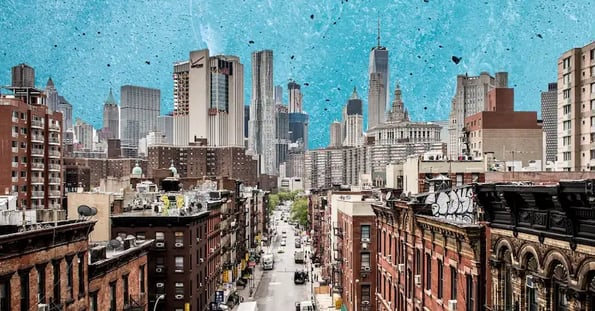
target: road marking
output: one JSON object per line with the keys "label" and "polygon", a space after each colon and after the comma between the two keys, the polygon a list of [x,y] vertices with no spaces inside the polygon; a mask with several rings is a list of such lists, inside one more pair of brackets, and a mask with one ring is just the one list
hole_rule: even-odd
{"label": "road marking", "polygon": [[283,283],[279,282],[270,282],[269,285],[280,285]]}

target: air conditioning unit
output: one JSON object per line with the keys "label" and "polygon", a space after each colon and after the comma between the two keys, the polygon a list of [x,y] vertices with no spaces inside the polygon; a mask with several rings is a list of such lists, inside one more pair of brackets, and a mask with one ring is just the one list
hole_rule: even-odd
{"label": "air conditioning unit", "polygon": [[216,248],[210,248],[210,253],[214,253],[215,249]]}
{"label": "air conditioning unit", "polygon": [[156,241],[155,246],[159,248],[164,248],[165,244],[164,246],[164,242],[157,242]]}
{"label": "air conditioning unit", "polygon": [[184,297],[184,295],[180,294],[176,295],[175,294],[175,299],[183,299]]}
{"label": "air conditioning unit", "polygon": [[155,269],[156,273],[162,273],[163,272],[163,268],[162,267],[158,267]]}
{"label": "air conditioning unit", "polygon": [[183,243],[175,243],[175,247],[183,247]]}
{"label": "air conditioning unit", "polygon": [[156,283],[156,287],[159,288],[163,288],[164,287],[164,283]]}
{"label": "air conditioning unit", "polygon": [[196,238],[196,242],[200,242],[201,239],[198,237]]}
{"label": "air conditioning unit", "polygon": [[370,243],[370,239],[368,238],[363,238],[362,237],[361,242],[366,243]]}
{"label": "air conditioning unit", "polygon": [[526,278],[526,286],[529,288],[534,288],[533,276],[532,275],[528,275]]}
{"label": "air conditioning unit", "polygon": [[368,266],[366,266],[366,268],[365,266],[363,270],[367,272],[368,272],[372,269]]}
{"label": "air conditioning unit", "polygon": [[361,302],[363,306],[364,305],[369,305],[370,303],[370,301],[365,300]]}
{"label": "air conditioning unit", "polygon": [[368,244],[366,243],[362,243],[362,249],[367,250],[368,248]]}
{"label": "air conditioning unit", "polygon": [[200,281],[199,283],[199,287],[202,287],[203,285]]}
{"label": "air conditioning unit", "polygon": [[448,311],[456,311],[457,309],[457,300],[449,300],[448,303]]}
{"label": "air conditioning unit", "polygon": [[48,304],[38,304],[38,311],[49,311],[50,309]]}
{"label": "air conditioning unit", "polygon": [[405,269],[405,264],[398,264],[398,271],[401,273],[403,273]]}
{"label": "air conditioning unit", "polygon": [[203,260],[205,259],[201,258],[199,259],[200,263],[203,263],[205,261]]}
{"label": "air conditioning unit", "polygon": [[387,257],[387,261],[390,263],[392,263],[392,255],[388,255]]}
{"label": "air conditioning unit", "polygon": [[421,286],[421,275],[418,274],[414,276],[414,281],[416,286]]}

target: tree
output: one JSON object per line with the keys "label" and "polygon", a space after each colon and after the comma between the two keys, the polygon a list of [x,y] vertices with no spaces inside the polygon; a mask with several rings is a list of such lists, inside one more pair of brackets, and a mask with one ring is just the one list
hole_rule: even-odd
{"label": "tree", "polygon": [[280,199],[279,201],[279,196],[276,194],[269,194],[268,196],[268,200],[267,211],[269,215],[271,215],[276,207],[279,205]]}
{"label": "tree", "polygon": [[307,226],[308,216],[308,203],[307,198],[299,198],[294,201],[294,202],[292,206],[291,213],[291,219],[296,222],[303,227]]}

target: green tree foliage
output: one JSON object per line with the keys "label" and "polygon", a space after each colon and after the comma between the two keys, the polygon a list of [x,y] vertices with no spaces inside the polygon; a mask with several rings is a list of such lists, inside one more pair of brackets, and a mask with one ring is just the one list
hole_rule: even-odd
{"label": "green tree foliage", "polygon": [[269,194],[268,199],[267,211],[269,215],[272,214],[277,205],[278,206],[280,202],[279,196],[276,194]]}
{"label": "green tree foliage", "polygon": [[294,202],[292,206],[291,213],[291,219],[299,224],[304,227],[307,225],[308,215],[308,202],[307,198],[301,197],[303,198],[297,198]]}
{"label": "green tree foliage", "polygon": [[293,201],[298,197],[299,193],[299,191],[295,191],[289,192],[283,191],[278,193],[279,198],[281,202],[286,201]]}

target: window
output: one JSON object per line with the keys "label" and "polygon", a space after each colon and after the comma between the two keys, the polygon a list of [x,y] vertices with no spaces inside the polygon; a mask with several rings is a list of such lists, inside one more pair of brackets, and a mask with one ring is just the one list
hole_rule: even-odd
{"label": "window", "polygon": [[85,282],[84,278],[85,272],[84,274],[85,255],[84,253],[80,253],[79,255],[78,253],[78,296],[82,298],[85,294]]}
{"label": "window", "polygon": [[422,261],[422,253],[420,249],[416,249],[415,254],[415,274],[421,275],[422,269],[421,271]]}
{"label": "window", "polygon": [[72,300],[73,298],[73,257],[67,257],[66,260],[67,280],[68,300]]}
{"label": "window", "polygon": [[456,185],[458,186],[462,186],[463,184],[463,174],[462,174],[458,173],[460,174],[456,174]]}
{"label": "window", "polygon": [[60,268],[60,261],[53,261],[52,265],[53,269],[53,301],[57,303],[60,303],[61,299],[61,288],[60,283],[61,285]]}
{"label": "window", "polygon": [[362,270],[366,269],[370,269],[370,253],[361,253],[361,266]]}
{"label": "window", "polygon": [[177,300],[180,295],[183,297],[184,293],[184,284],[180,282],[176,282],[178,283],[175,283],[175,295]]}
{"label": "window", "polygon": [[146,237],[145,232],[139,232],[137,233],[136,234],[136,239],[140,241],[144,241]]}
{"label": "window", "polygon": [[363,241],[367,240],[370,241],[370,225],[361,225],[361,240]]}
{"label": "window", "polygon": [[165,240],[164,233],[165,232],[156,232],[155,234],[155,238],[157,241],[161,241]]}
{"label": "window", "polygon": [[432,261],[431,254],[427,253],[426,254],[426,288],[427,290],[431,290],[432,270]]}
{"label": "window", "polygon": [[567,311],[569,307],[569,303],[567,299],[566,292],[567,291],[563,288],[557,283],[555,283],[554,286],[555,310],[560,311]]}
{"label": "window", "polygon": [[0,310],[11,310],[10,297],[10,280],[8,279],[2,279],[4,280],[0,280]]}
{"label": "window", "polygon": [[371,301],[371,294],[370,285],[368,284],[362,284],[361,287],[361,298],[362,302],[365,301]]}
{"label": "window", "polygon": [[184,234],[185,233],[177,231],[179,232],[175,232],[175,246],[178,247],[182,247],[184,243]]}
{"label": "window", "polygon": [[527,310],[530,311],[536,311],[538,310],[537,297],[536,289],[534,288],[533,284],[527,284],[530,283],[526,281],[531,281],[531,276],[527,276],[525,280],[526,282],[525,287],[526,291],[527,303]]}
{"label": "window", "polygon": [[98,311],[98,297],[97,299],[98,293],[96,292],[91,292],[93,293],[89,293],[89,303],[90,311]]}
{"label": "window", "polygon": [[441,259],[438,259],[437,262],[437,270],[438,282],[437,297],[438,299],[442,299],[443,297],[443,284],[444,280],[443,271],[443,263]]}
{"label": "window", "polygon": [[140,281],[139,288],[139,292],[142,294],[146,293],[145,284],[145,265],[141,265],[139,268],[139,283]]}
{"label": "window", "polygon": [[412,298],[413,288],[413,276],[412,271],[409,267],[407,270],[407,285],[406,283],[407,289],[406,287],[407,294],[407,298],[410,299]]}
{"label": "window", "polygon": [[125,275],[123,275],[122,280],[123,293],[123,297],[124,305],[129,305],[129,300],[130,296],[129,289],[129,275],[127,274]]}
{"label": "window", "polygon": [[116,282],[110,282],[109,286],[110,298],[109,296],[110,306],[110,311],[116,311]]}
{"label": "window", "polygon": [[451,299],[453,300],[457,300],[457,268],[453,266],[450,266],[451,288]]}
{"label": "window", "polygon": [[45,303],[45,296],[46,296],[45,292],[46,280],[45,269],[46,265],[40,265],[42,266],[37,266],[36,269],[38,277],[37,284],[38,290],[37,295],[38,293],[38,303],[42,304]]}
{"label": "window", "polygon": [[19,272],[20,284],[20,302],[21,310],[24,311],[29,311],[30,307],[29,283],[29,274],[30,270],[25,270],[27,271],[21,271]]}
{"label": "window", "polygon": [[473,278],[471,274],[467,274],[466,277],[466,311],[474,311],[474,304],[475,306],[474,297],[474,293]]}
{"label": "window", "polygon": [[184,270],[184,257],[182,256],[176,256],[175,259],[175,272],[183,272]]}

